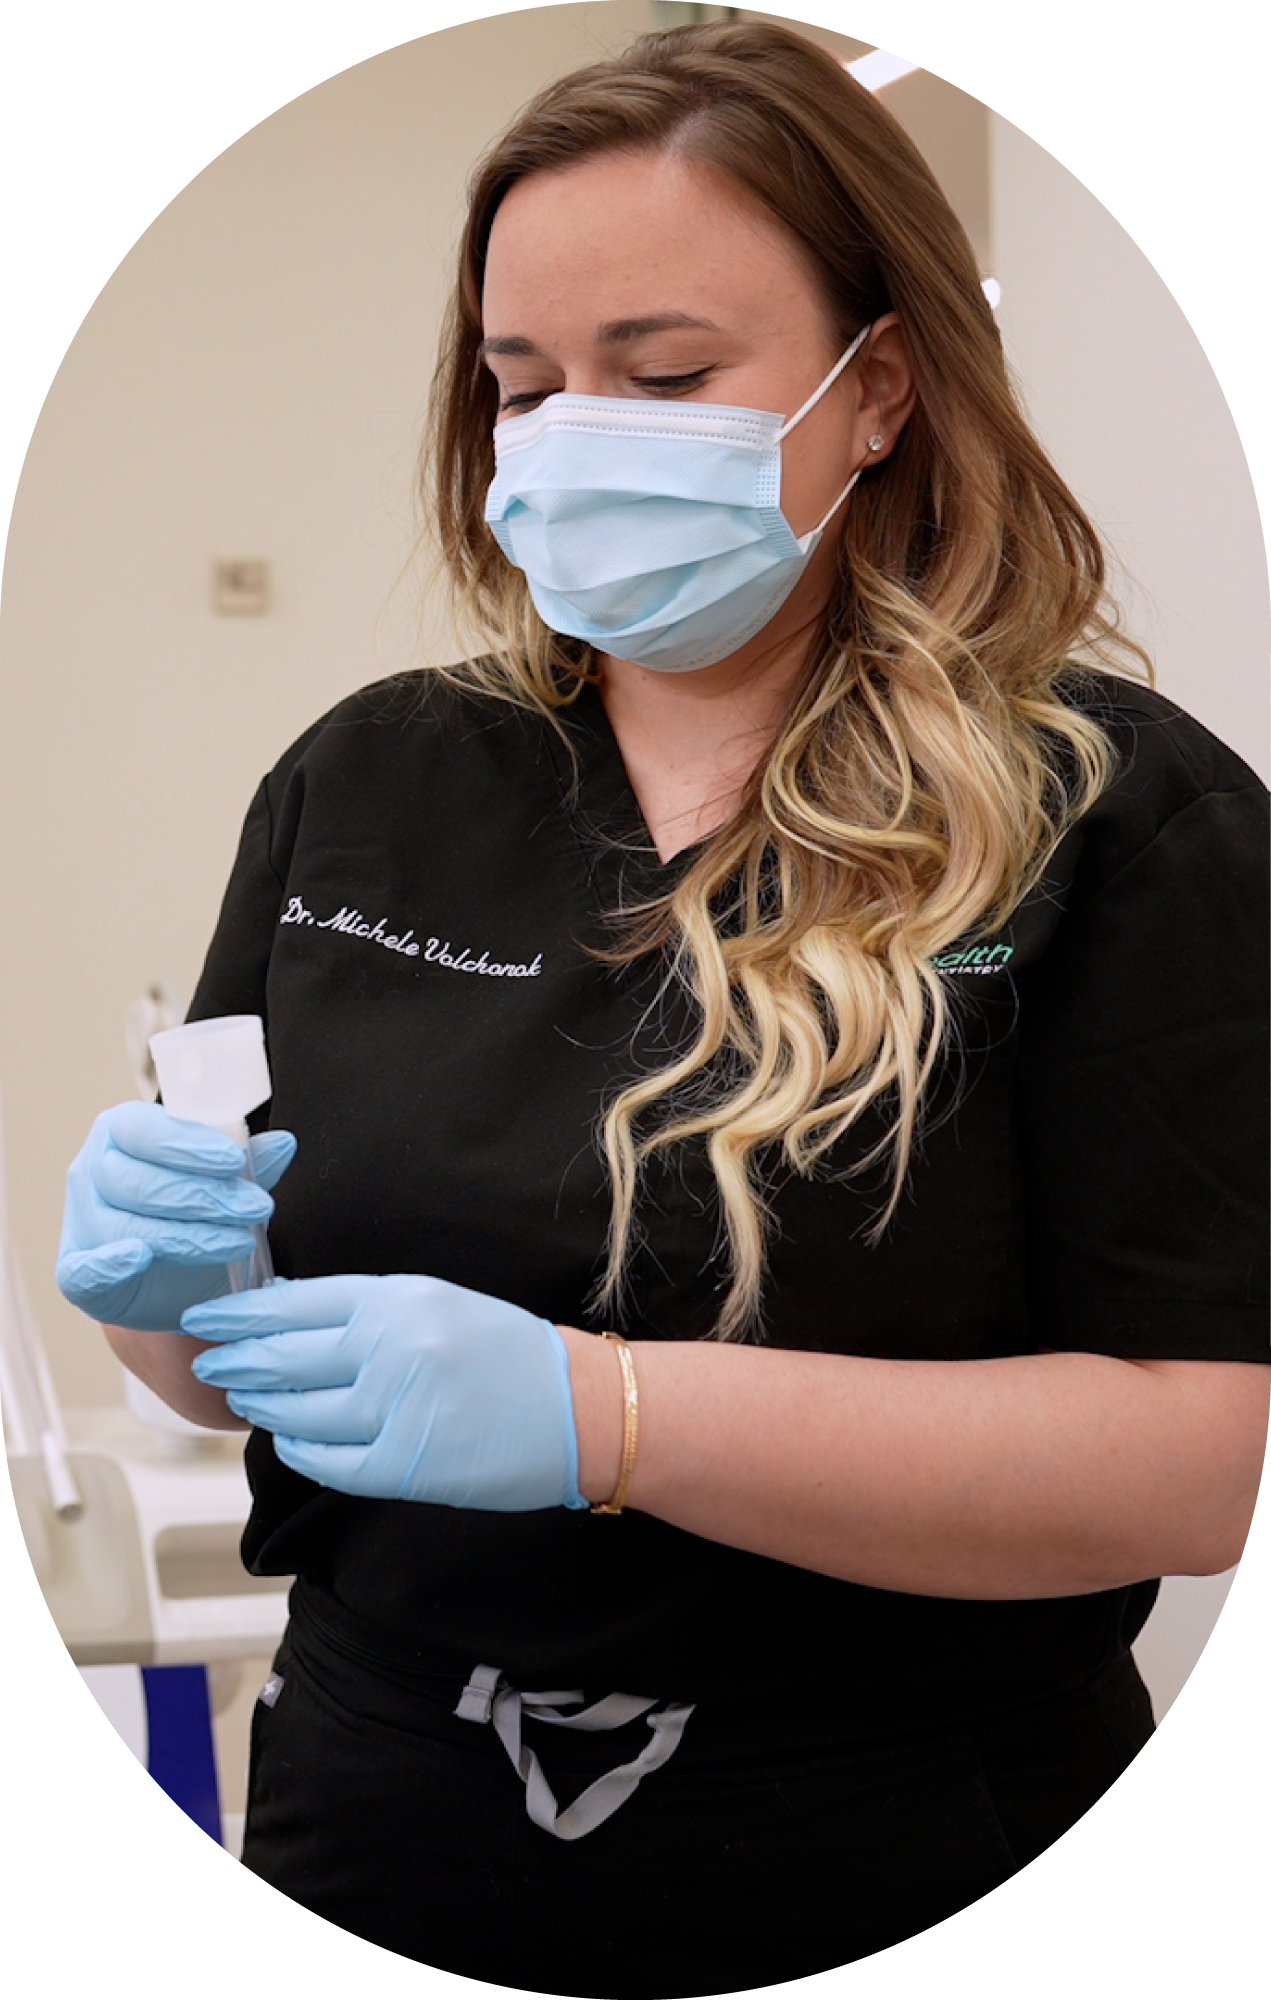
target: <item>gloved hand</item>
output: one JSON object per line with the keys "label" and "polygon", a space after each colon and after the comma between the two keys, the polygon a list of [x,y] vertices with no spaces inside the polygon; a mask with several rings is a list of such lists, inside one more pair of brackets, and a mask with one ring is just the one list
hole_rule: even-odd
{"label": "gloved hand", "polygon": [[176,1118],[158,1104],[136,1101],[121,1104],[99,1115],[69,1172],[56,1279],[64,1297],[94,1318],[138,1330],[175,1331],[185,1308],[229,1290],[226,1266],[252,1254],[252,1227],[267,1221],[274,1208],[268,1193],[293,1159],[297,1143],[290,1133],[275,1130],[250,1141],[254,1181],[246,1179],[244,1149],[213,1129]]}
{"label": "gloved hand", "polygon": [[227,1390],[230,1408],[249,1422],[274,1432],[277,1457],[302,1475],[346,1493],[502,1511],[587,1506],[577,1487],[578,1454],[567,1352],[555,1326],[514,1305],[429,1276],[347,1276],[289,1281],[196,1307],[181,1319],[184,1332],[225,1345],[198,1355],[192,1366],[196,1377]]}

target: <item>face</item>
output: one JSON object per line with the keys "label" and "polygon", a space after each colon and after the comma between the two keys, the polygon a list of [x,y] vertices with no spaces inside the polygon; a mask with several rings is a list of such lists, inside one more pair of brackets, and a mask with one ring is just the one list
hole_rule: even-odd
{"label": "face", "polygon": [[[512,187],[496,214],[489,244],[483,306],[486,362],[500,385],[500,420],[529,409],[554,392],[677,402],[718,402],[792,415],[823,380],[843,349],[804,246],[747,190],[719,169],[661,153],[594,157],[568,169],[529,176]],[[797,535],[815,527],[858,466],[883,455],[868,448],[869,435],[899,427],[883,421],[883,404],[897,402],[891,350],[904,357],[892,315],[783,445],[782,509]],[[827,537],[815,554],[833,564],[833,537]]]}

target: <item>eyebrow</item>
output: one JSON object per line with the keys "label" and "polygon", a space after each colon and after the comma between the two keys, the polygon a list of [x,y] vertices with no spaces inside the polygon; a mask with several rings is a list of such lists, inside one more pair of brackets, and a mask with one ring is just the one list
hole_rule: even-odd
{"label": "eyebrow", "polygon": [[[618,346],[652,334],[679,329],[699,329],[718,333],[720,329],[713,322],[676,311],[621,319],[603,323],[598,330],[598,341],[601,346]],[[501,336],[483,340],[479,351],[483,357],[494,354],[508,356],[539,356],[542,352],[534,343],[522,336]]]}

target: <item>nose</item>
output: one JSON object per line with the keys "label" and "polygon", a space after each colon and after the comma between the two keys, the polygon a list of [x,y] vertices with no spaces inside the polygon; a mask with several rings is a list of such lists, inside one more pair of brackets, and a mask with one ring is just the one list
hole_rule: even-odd
{"label": "nose", "polygon": [[614,395],[616,391],[609,371],[599,361],[587,360],[566,369],[562,392],[570,395],[593,396]]}

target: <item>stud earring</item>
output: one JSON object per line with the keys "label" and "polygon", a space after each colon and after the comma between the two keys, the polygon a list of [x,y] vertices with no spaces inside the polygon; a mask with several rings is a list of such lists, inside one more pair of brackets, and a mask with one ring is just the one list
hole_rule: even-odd
{"label": "stud earring", "polygon": [[867,439],[869,449],[874,452],[881,450],[885,442],[883,434],[876,432]]}

